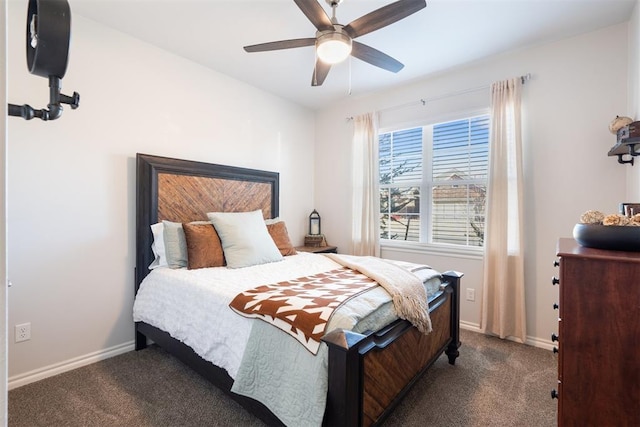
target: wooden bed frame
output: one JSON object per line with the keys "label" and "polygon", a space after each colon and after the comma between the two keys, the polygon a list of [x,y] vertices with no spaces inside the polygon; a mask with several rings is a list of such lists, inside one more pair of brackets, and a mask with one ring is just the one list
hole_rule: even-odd
{"label": "wooden bed frame", "polygon": [[[423,335],[407,321],[398,320],[378,331],[366,334],[337,330],[328,333],[322,340],[329,346],[329,385],[324,420],[324,425],[339,426],[376,425],[386,418],[410,388],[443,353],[447,354],[450,364],[454,365],[459,353],[459,292],[461,273],[450,271],[443,274],[445,282],[438,293],[429,300],[429,309],[434,331],[428,335]],[[179,222],[207,219],[206,212],[217,211],[245,211],[262,209],[266,219],[278,217],[279,185],[279,173],[262,171],[147,155],[137,154],[137,227],[135,288],[136,293],[153,260],[151,225],[164,219]],[[225,370],[203,359],[190,348],[163,331],[143,322],[136,322],[136,350],[146,348],[148,338],[162,347],[226,392],[244,407],[269,425],[282,425],[281,421],[260,402],[230,392],[233,381]]]}

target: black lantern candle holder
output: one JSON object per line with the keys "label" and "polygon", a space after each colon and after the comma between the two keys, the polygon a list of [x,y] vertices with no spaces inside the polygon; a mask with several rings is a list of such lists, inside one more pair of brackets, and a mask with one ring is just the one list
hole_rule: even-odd
{"label": "black lantern candle holder", "polygon": [[316,236],[322,235],[321,234],[321,218],[318,212],[314,209],[310,215],[309,218],[309,235]]}

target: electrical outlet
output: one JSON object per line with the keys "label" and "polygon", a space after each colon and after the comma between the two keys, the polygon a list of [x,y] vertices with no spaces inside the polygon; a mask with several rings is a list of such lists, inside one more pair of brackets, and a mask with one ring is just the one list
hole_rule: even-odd
{"label": "electrical outlet", "polygon": [[25,341],[30,340],[31,336],[31,324],[29,323],[25,323],[21,324],[15,325],[15,341],[16,343]]}
{"label": "electrical outlet", "polygon": [[466,288],[466,300],[469,301],[475,301],[475,289],[471,288]]}

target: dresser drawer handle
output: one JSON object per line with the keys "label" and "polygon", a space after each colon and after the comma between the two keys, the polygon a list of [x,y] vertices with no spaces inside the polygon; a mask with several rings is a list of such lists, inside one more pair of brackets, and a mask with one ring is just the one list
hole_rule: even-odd
{"label": "dresser drawer handle", "polygon": [[553,305],[553,309],[556,310],[560,309],[559,308],[559,307],[558,303],[554,303]]}
{"label": "dresser drawer handle", "polygon": [[553,353],[557,353],[559,352],[558,348],[554,346],[553,349]]}
{"label": "dresser drawer handle", "polygon": [[560,264],[558,260],[554,260],[553,265],[554,267],[558,267]]}
{"label": "dresser drawer handle", "polygon": [[559,399],[559,395],[558,393],[554,388],[551,392],[551,398],[554,399]]}
{"label": "dresser drawer handle", "polygon": [[559,336],[554,333],[552,333],[551,338],[552,342],[555,342],[559,341]]}
{"label": "dresser drawer handle", "polygon": [[552,285],[555,285],[560,283],[560,281],[557,277],[553,276],[555,277],[552,277]]}

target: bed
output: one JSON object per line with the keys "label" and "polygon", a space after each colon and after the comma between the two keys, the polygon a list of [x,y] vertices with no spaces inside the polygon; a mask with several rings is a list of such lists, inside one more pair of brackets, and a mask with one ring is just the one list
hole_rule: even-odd
{"label": "bed", "polygon": [[[427,335],[420,333],[409,321],[397,319],[377,330],[356,332],[340,328],[331,331],[321,338],[327,353],[327,379],[326,402],[322,419],[324,425],[365,426],[379,424],[387,417],[410,388],[444,352],[452,366],[459,354],[459,290],[462,273],[447,271],[429,299],[429,314],[433,331]],[[151,225],[163,220],[181,223],[208,219],[207,212],[242,212],[261,210],[265,218],[277,218],[279,213],[279,173],[139,154],[137,158],[136,223],[136,256],[135,289],[137,295],[143,281],[150,273],[149,267],[154,260]],[[162,347],[227,393],[249,411],[269,425],[283,425],[282,421],[263,402],[233,392],[234,380],[226,369],[204,359],[192,348],[162,329],[144,321],[135,321],[135,350],[144,349],[150,340]]]}

